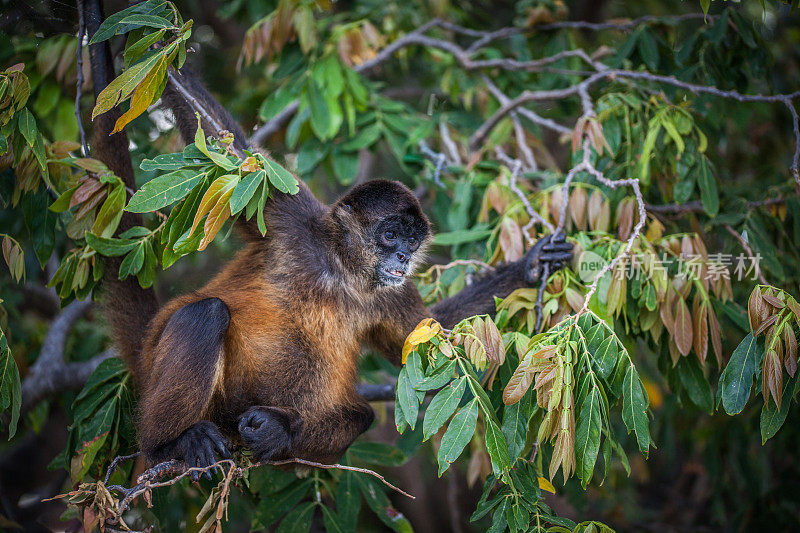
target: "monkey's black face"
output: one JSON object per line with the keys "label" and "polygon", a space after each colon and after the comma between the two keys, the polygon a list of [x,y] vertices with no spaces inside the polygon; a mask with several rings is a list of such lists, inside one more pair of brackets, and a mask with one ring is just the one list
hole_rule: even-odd
{"label": "monkey's black face", "polygon": [[427,224],[412,215],[395,215],[384,219],[375,226],[374,231],[375,248],[378,259],[376,270],[376,280],[379,286],[398,286],[404,283],[406,277],[412,275],[420,256],[419,249],[427,234]]}

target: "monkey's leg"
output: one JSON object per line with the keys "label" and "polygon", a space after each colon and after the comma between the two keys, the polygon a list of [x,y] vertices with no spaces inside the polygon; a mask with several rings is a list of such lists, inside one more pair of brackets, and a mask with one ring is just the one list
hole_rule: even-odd
{"label": "monkey's leg", "polygon": [[289,457],[295,457],[328,463],[335,462],[358,436],[369,428],[374,419],[374,413],[366,401],[360,399],[355,404],[344,406],[340,406],[310,418],[302,419],[292,410],[280,409],[260,406],[252,408],[240,417],[240,434],[259,460],[279,459]]}
{"label": "monkey's leg", "polygon": [[215,424],[203,419],[221,375],[223,360],[223,341],[231,318],[226,304],[217,298],[208,298],[187,305],[175,312],[167,323],[156,348],[148,378],[141,400],[140,438],[143,451],[150,460],[159,462],[171,459],[181,460],[190,466],[203,467],[215,463],[217,453],[225,457],[230,455],[223,436]]}

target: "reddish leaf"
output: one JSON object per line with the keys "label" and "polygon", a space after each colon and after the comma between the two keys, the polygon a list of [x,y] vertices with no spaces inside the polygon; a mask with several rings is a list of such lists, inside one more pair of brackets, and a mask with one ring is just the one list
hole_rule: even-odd
{"label": "reddish leaf", "polygon": [[674,337],[676,345],[681,354],[685,356],[690,352],[693,342],[693,334],[691,317],[687,306],[683,298],[679,296],[676,300],[674,313],[675,317]]}

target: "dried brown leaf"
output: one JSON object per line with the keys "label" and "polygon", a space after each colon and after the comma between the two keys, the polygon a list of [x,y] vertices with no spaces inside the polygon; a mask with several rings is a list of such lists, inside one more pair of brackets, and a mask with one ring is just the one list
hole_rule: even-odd
{"label": "dried brown leaf", "polygon": [[762,309],[764,306],[760,290],[756,287],[752,292],[748,302],[748,317],[751,331],[756,331],[759,327],[763,319],[761,318],[762,314]]}
{"label": "dried brown leaf", "polygon": [[674,336],[676,345],[681,354],[685,356],[690,352],[693,342],[693,333],[691,317],[687,305],[682,297],[677,297],[675,304],[674,314],[675,320]]}
{"label": "dried brown leaf", "polygon": [[694,301],[693,316],[693,327],[694,331],[693,340],[694,349],[700,361],[704,364],[706,359],[708,350],[709,329],[708,314],[708,305],[704,302],[700,303],[697,296]]}
{"label": "dried brown leaf", "polygon": [[577,228],[582,231],[586,230],[587,226],[587,211],[588,197],[584,187],[575,187],[572,192],[570,198],[569,206],[571,217]]}

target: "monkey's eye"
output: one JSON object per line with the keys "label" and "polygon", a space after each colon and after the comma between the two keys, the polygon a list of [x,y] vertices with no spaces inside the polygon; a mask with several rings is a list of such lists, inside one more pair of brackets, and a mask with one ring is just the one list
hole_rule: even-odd
{"label": "monkey's eye", "polygon": [[408,241],[409,245],[410,246],[412,250],[416,250],[419,245],[419,243],[417,239],[413,237],[410,237]]}
{"label": "monkey's eye", "polygon": [[396,235],[394,231],[388,230],[390,231],[385,231],[383,234],[383,238],[387,241],[391,241],[395,239]]}

